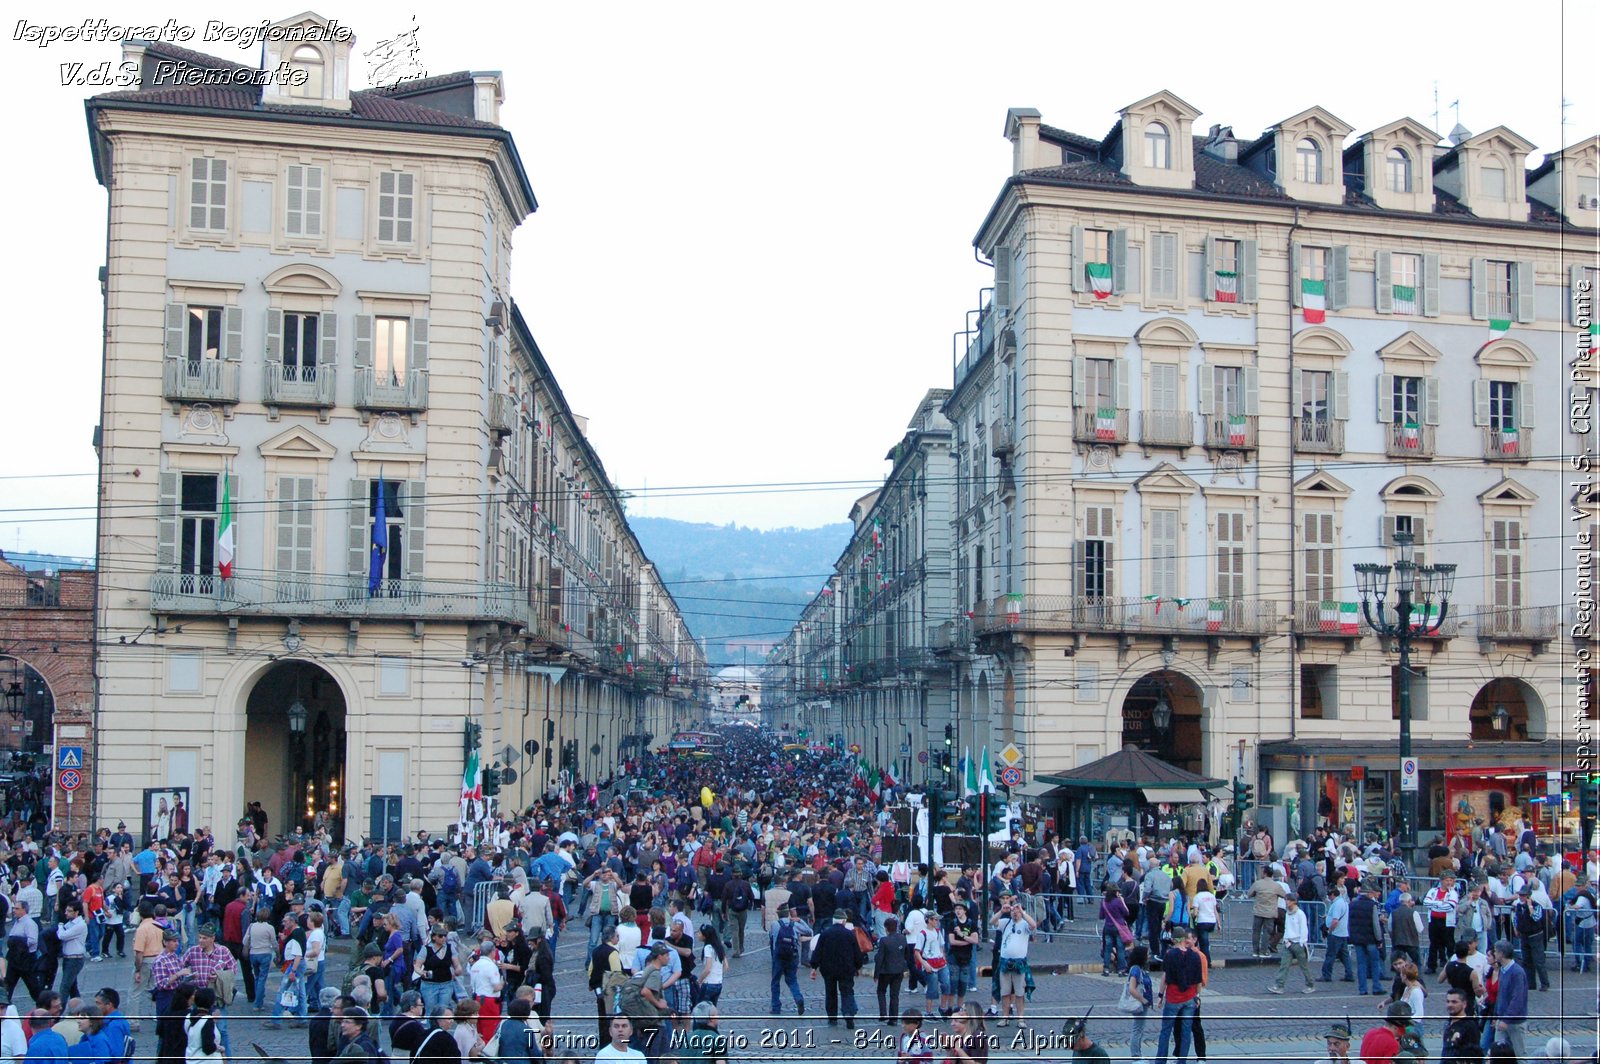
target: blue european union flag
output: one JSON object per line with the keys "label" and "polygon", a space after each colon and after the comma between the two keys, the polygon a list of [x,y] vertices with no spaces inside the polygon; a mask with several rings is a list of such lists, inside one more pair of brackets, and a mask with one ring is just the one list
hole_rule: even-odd
{"label": "blue european union flag", "polygon": [[380,478],[378,482],[376,502],[372,524],[369,575],[368,585],[369,597],[376,596],[383,578],[388,547],[387,516],[384,481]]}

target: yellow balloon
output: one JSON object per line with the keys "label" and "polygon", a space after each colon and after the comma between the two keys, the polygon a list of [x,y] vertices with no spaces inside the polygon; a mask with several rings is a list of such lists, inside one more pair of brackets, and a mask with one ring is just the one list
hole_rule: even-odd
{"label": "yellow balloon", "polygon": [[714,795],[709,787],[703,786],[701,793],[701,803],[703,808],[709,808],[714,800]]}

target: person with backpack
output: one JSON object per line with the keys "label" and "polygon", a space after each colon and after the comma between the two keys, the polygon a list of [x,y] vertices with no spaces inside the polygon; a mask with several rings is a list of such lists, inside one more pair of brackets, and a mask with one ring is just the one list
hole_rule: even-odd
{"label": "person with backpack", "polygon": [[1525,883],[1520,890],[1517,900],[1513,904],[1513,921],[1515,933],[1521,943],[1522,963],[1526,970],[1529,988],[1547,992],[1551,988],[1546,961],[1546,948],[1550,910],[1534,899],[1533,885]]}
{"label": "person with backpack", "polygon": [[617,993],[629,977],[622,965],[618,946],[619,936],[618,929],[614,926],[606,932],[604,941],[592,951],[589,961],[589,990],[596,996],[599,1027],[599,1040],[603,1042],[609,1037],[610,1019],[615,1010]]}
{"label": "person with backpack", "polygon": [[736,869],[723,889],[722,900],[724,904],[724,935],[728,940],[735,958],[742,956],[747,918],[754,897],[749,883],[744,872]]}
{"label": "person with backpack", "polygon": [[786,982],[792,995],[797,1015],[805,1015],[805,1001],[798,979],[798,971],[803,943],[809,938],[809,929],[802,935],[801,926],[793,917],[790,909],[786,907],[778,910],[778,918],[769,934],[769,946],[771,957],[771,1015],[775,1017],[782,1013],[779,991],[781,982]]}

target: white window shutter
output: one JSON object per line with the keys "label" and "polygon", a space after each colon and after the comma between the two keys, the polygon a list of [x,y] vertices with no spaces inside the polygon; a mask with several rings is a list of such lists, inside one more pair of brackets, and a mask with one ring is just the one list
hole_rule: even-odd
{"label": "white window shutter", "polygon": [[1518,384],[1516,398],[1517,416],[1519,427],[1531,429],[1535,427],[1535,387],[1532,381],[1525,381]]}
{"label": "white window shutter", "polygon": [[[1203,253],[1203,299],[1209,302],[1214,300],[1216,293],[1216,238],[1208,235],[1204,238]],[[1236,290],[1242,302],[1242,292],[1239,287],[1239,275],[1243,273],[1242,264],[1236,264]]]}
{"label": "white window shutter", "polygon": [[1298,307],[1302,306],[1302,292],[1300,280],[1300,272],[1302,257],[1301,245],[1297,242],[1291,242],[1289,268],[1291,301],[1293,306]]}
{"label": "white window shutter", "polygon": [[185,304],[167,303],[165,314],[165,356],[170,359],[181,359],[185,357],[187,310]]}
{"label": "white window shutter", "polygon": [[410,346],[411,366],[412,370],[426,370],[427,366],[429,339],[428,334],[428,318],[411,318],[411,342]]}
{"label": "white window shutter", "polygon": [[1440,394],[1439,381],[1433,377],[1424,377],[1422,383],[1424,424],[1437,426],[1440,422]]}
{"label": "white window shutter", "polygon": [[1009,308],[1012,304],[1012,262],[1011,249],[1005,245],[997,247],[994,254],[995,279],[992,303],[1001,308]]}
{"label": "white window shutter", "polygon": [[1291,370],[1291,414],[1295,417],[1300,417],[1302,413],[1303,397],[1303,378],[1304,370],[1296,368]]}
{"label": "white window shutter", "polygon": [[295,572],[295,553],[294,548],[297,501],[297,478],[279,476],[277,489],[276,554],[275,571],[282,574]]}
{"label": "white window shutter", "polygon": [[1471,317],[1478,320],[1486,320],[1488,316],[1487,260],[1480,258],[1473,258],[1470,265]]}
{"label": "white window shutter", "polygon": [[1214,399],[1214,385],[1215,367],[1203,363],[1199,368],[1197,375],[1198,385],[1198,412],[1202,415],[1209,415],[1213,413]]}
{"label": "white window shutter", "polygon": [[241,307],[232,306],[224,308],[224,323],[225,339],[223,357],[228,360],[237,361],[242,358],[243,340],[243,312]]}
{"label": "white window shutter", "polygon": [[305,217],[305,236],[319,236],[322,231],[321,221],[322,217],[322,181],[323,169],[319,167],[307,167],[304,205]]}
{"label": "white window shutter", "polygon": [[1378,313],[1385,314],[1393,313],[1393,297],[1391,252],[1383,250],[1375,251],[1375,308]]}
{"label": "white window shutter", "polygon": [[1514,264],[1514,271],[1516,307],[1516,321],[1520,323],[1530,323],[1536,321],[1535,286],[1535,277],[1534,264],[1530,261],[1519,261]]}
{"label": "white window shutter", "polygon": [[284,312],[280,309],[274,308],[266,312],[264,355],[266,361],[273,362],[281,361]]}
{"label": "white window shutter", "polygon": [[1392,425],[1394,418],[1394,407],[1393,396],[1394,374],[1383,373],[1377,377],[1377,421],[1383,425]]}
{"label": "white window shutter", "polygon": [[1086,572],[1087,564],[1085,544],[1085,540],[1081,538],[1073,543],[1073,573],[1074,591],[1077,596],[1082,597],[1087,596],[1087,585]]}
{"label": "white window shutter", "polygon": [[370,560],[369,549],[372,545],[372,482],[364,477],[358,477],[350,482],[350,522],[345,532],[345,567],[352,577],[367,575]]}
{"label": "white window shutter", "polygon": [[[1254,304],[1258,301],[1257,292],[1257,242],[1253,240],[1242,240],[1238,242],[1237,261],[1237,282],[1239,303]],[[1215,283],[1213,278],[1208,279],[1208,283]]]}
{"label": "white window shutter", "polygon": [[1080,409],[1085,405],[1086,393],[1085,387],[1087,372],[1086,367],[1087,359],[1082,356],[1073,356],[1073,375],[1072,388],[1073,406]]}
{"label": "white window shutter", "polygon": [[157,566],[160,570],[171,571],[177,567],[178,513],[179,507],[180,473],[173,471],[163,471],[159,475]]}
{"label": "white window shutter", "polygon": [[1331,387],[1330,398],[1331,418],[1335,420],[1348,420],[1349,398],[1349,374],[1345,371],[1335,370],[1331,376]]}
{"label": "white window shutter", "polygon": [[1421,257],[1421,276],[1420,280],[1421,312],[1426,317],[1439,317],[1439,293],[1440,263],[1439,256],[1434,253],[1424,253]]}
{"label": "white window shutter", "polygon": [[1396,521],[1396,515],[1388,514],[1381,514],[1380,519],[1380,546],[1391,547],[1395,545]]}
{"label": "white window shutter", "polygon": [[1474,425],[1485,427],[1490,424],[1490,381],[1482,379],[1473,380],[1474,410]]}
{"label": "white window shutter", "polygon": [[[1109,600],[1115,597],[1116,589],[1114,555],[1114,544],[1110,537],[1112,533],[1110,521],[1105,521],[1106,527],[1104,533],[1106,537],[1103,547],[1104,569],[1103,579],[1104,589],[1104,597]],[[1105,513],[1109,514],[1109,509]]]}
{"label": "white window shutter", "polygon": [[1116,393],[1115,397],[1117,409],[1128,410],[1131,401],[1130,372],[1129,364],[1126,358],[1120,358],[1115,362],[1116,382]]}
{"label": "white window shutter", "polygon": [[357,314],[355,318],[355,333],[352,365],[358,368],[371,366],[373,351],[373,316]]}
{"label": "white window shutter", "polygon": [[301,235],[304,230],[303,167],[299,165],[289,165],[287,169],[285,181],[285,230],[290,235]]}
{"label": "white window shutter", "polygon": [[319,341],[318,362],[322,365],[332,365],[338,361],[338,315],[333,312],[324,312],[319,315]]}
{"label": "white window shutter", "polygon": [[1348,304],[1349,254],[1349,246],[1336,246],[1331,249],[1330,256],[1329,283],[1327,287],[1327,309],[1344,309]]}
{"label": "white window shutter", "polygon": [[1121,294],[1129,291],[1127,272],[1128,232],[1126,228],[1119,228],[1112,231],[1111,245],[1112,291],[1116,294]]}
{"label": "white window shutter", "polygon": [[1243,395],[1243,413],[1248,416],[1257,416],[1259,412],[1259,384],[1258,369],[1252,365],[1242,368],[1241,376]]}
{"label": "white window shutter", "polygon": [[1416,547],[1427,546],[1426,527],[1426,519],[1421,516],[1412,516],[1411,521],[1411,529],[1413,536],[1413,542]]}
{"label": "white window shutter", "polygon": [[411,480],[404,483],[405,575],[411,579],[421,579],[424,575],[425,541],[426,522],[425,515],[426,481],[422,480]]}
{"label": "white window shutter", "polygon": [[1088,288],[1084,257],[1084,227],[1075,225],[1072,229],[1072,239],[1071,289],[1075,292],[1084,292]]}

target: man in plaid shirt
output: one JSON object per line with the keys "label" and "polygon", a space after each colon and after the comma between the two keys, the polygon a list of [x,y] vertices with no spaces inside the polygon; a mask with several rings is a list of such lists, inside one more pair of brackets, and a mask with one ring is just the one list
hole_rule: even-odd
{"label": "man in plaid shirt", "polygon": [[181,960],[181,969],[187,972],[186,981],[197,987],[209,987],[217,971],[237,968],[234,956],[217,942],[215,925],[205,924],[198,930],[198,943],[183,954]]}

